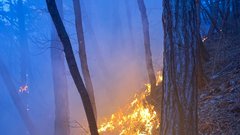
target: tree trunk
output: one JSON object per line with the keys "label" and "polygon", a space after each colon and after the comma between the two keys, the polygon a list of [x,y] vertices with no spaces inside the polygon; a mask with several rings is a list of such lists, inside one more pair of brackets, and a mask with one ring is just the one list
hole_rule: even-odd
{"label": "tree trunk", "polygon": [[148,75],[149,81],[152,87],[152,89],[154,89],[156,85],[156,79],[154,70],[153,65],[152,59],[151,46],[150,41],[149,26],[149,22],[148,20],[146,8],[143,0],[138,0],[138,5],[141,16],[142,22],[143,31],[144,39],[145,55],[146,64]]}
{"label": "tree trunk", "polygon": [[83,30],[82,19],[82,15],[81,11],[80,2],[79,0],[73,0],[73,4],[75,16],[75,22],[77,34],[77,36],[79,47],[79,54],[81,66],[82,71],[85,84],[87,90],[92,104],[94,111],[95,117],[97,120],[97,111],[95,102],[94,91],[92,82],[89,70],[86,51],[85,44],[85,42]]}
{"label": "tree trunk", "polygon": [[52,19],[56,28],[58,35],[63,45],[64,49],[64,51],[68,66],[73,79],[80,95],[82,99],[83,104],[87,118],[89,124],[89,128],[92,135],[98,135],[98,133],[97,126],[94,114],[94,110],[92,106],[90,98],[80,75],[74,55],[69,37],[67,33],[65,28],[58,11],[57,8],[55,0],[46,0],[48,9],[50,13]]}
{"label": "tree trunk", "polygon": [[[57,135],[68,135],[70,134],[69,121],[69,116],[68,97],[68,93],[67,80],[65,70],[66,72],[64,61],[64,56],[63,51],[61,51],[63,47],[54,27],[52,28],[51,53],[52,73],[53,79],[53,83],[55,102],[55,125],[55,130],[54,134]],[[62,0],[59,0],[57,4],[58,4],[58,7],[60,15],[63,16],[63,13]],[[61,48],[61,49],[57,49],[57,48]]]}
{"label": "tree trunk", "polygon": [[[111,76],[109,71],[107,67],[107,65],[103,56],[103,54],[100,48],[99,49],[99,44],[97,38],[96,39],[96,34],[94,30],[92,25],[92,21],[87,11],[84,1],[81,1],[81,6],[82,16],[86,16],[82,18],[83,23],[85,18],[85,25],[88,32],[91,36],[91,42],[92,44],[88,46],[92,46],[94,49],[94,55],[93,59],[95,60],[96,64],[95,66],[99,67],[97,73],[95,70],[95,76],[98,76],[98,82],[100,82],[101,86],[106,89],[109,90],[110,90],[110,86],[109,85],[111,84],[107,78],[109,78]],[[94,2],[95,1],[90,0],[88,4],[90,4]],[[89,10],[91,10],[90,8]]]}
{"label": "tree trunk", "polygon": [[197,89],[197,67],[198,62],[197,51],[199,32],[199,28],[198,24],[197,17],[196,1],[192,0],[163,0],[163,16],[164,38],[164,72],[163,89],[161,121],[161,128],[160,135],[198,135],[198,129],[197,106],[198,102]]}
{"label": "tree trunk", "polygon": [[11,77],[10,79],[10,73],[8,71],[6,66],[4,65],[2,60],[0,58],[0,74],[4,83],[5,83],[7,89],[11,99],[12,99],[13,103],[15,106],[26,127],[30,135],[39,135],[39,133],[34,125],[34,124],[31,119],[28,113],[27,107],[25,106],[22,100],[18,94],[18,90],[15,86],[14,81]]}
{"label": "tree trunk", "polygon": [[[99,65],[99,67],[102,77],[107,78],[109,77],[107,76],[110,76],[109,72],[106,66],[107,65],[104,59],[100,48],[99,49],[99,44],[97,38],[96,39],[96,34],[94,30],[91,22],[92,22],[88,14],[85,6],[84,1],[80,4],[82,4],[81,9],[83,13],[83,15],[84,13],[86,17],[85,19],[86,21],[85,26],[86,24],[86,29],[88,29],[88,31],[90,34],[92,38],[91,40],[93,45],[92,46],[94,45],[94,49],[95,53],[94,51],[95,56],[94,59],[96,59],[97,65],[98,67]],[[94,2],[90,0],[90,3]]]}
{"label": "tree trunk", "polygon": [[206,61],[209,61],[210,57],[208,52],[205,47],[202,41],[201,35],[200,32],[201,19],[200,14],[200,8],[201,10],[200,6],[200,4],[201,6],[200,1],[197,1],[196,4],[196,8],[197,20],[196,18],[197,26],[198,33],[197,42],[198,42],[197,45],[197,54],[196,58],[198,59],[197,68],[197,84],[198,84],[197,88],[202,88],[207,85],[207,81],[208,79],[204,71],[204,70],[203,66]]}

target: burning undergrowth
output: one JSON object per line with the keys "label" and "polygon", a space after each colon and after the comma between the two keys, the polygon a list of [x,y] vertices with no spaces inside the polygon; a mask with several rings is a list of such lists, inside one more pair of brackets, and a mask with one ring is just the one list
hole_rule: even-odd
{"label": "burning undergrowth", "polygon": [[[129,104],[122,108],[117,112],[113,114],[109,118],[105,118],[100,122],[98,130],[100,134],[105,135],[152,135],[157,133],[160,125],[159,115],[157,113],[154,105],[148,103],[147,97],[150,96],[151,90],[151,86],[150,84],[146,84],[146,88],[143,92],[136,94],[135,95],[133,99]],[[157,74],[157,86],[163,80],[159,71]]]}

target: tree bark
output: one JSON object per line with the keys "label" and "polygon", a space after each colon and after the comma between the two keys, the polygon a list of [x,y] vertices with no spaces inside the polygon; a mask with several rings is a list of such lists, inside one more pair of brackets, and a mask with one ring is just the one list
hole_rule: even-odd
{"label": "tree bark", "polygon": [[198,15],[197,16],[196,1],[192,0],[163,0],[163,16],[164,38],[164,72],[163,89],[161,121],[160,135],[198,135],[198,127],[197,106],[198,102],[197,85],[197,66],[198,62],[197,51],[199,32],[199,28],[197,19]]}
{"label": "tree bark", "polygon": [[150,39],[149,28],[149,24],[146,8],[143,0],[138,0],[138,5],[141,16],[142,22],[143,31],[144,39],[145,55],[146,64],[148,75],[149,81],[152,87],[152,89],[154,89],[156,85],[156,79],[154,70],[153,65],[152,59],[151,46]]}
{"label": "tree bark", "polygon": [[95,100],[94,93],[93,85],[92,82],[89,70],[87,57],[85,45],[85,41],[84,37],[82,21],[82,16],[80,2],[79,0],[73,0],[73,4],[75,16],[75,22],[77,34],[78,43],[79,47],[79,54],[81,66],[82,71],[83,75],[83,77],[85,84],[87,90],[93,107],[95,116],[95,119],[97,119],[97,112]]}
{"label": "tree bark", "polygon": [[98,135],[97,125],[96,122],[94,114],[94,110],[92,106],[90,98],[80,75],[74,55],[69,37],[67,33],[63,23],[58,12],[55,0],[46,0],[48,9],[50,13],[52,19],[56,28],[58,35],[63,45],[64,49],[64,51],[68,66],[71,74],[76,86],[79,93],[82,99],[83,104],[87,118],[89,126],[90,131],[92,135]]}
{"label": "tree bark", "polygon": [[[68,135],[70,134],[69,121],[69,116],[68,97],[68,91],[67,80],[65,70],[66,72],[64,61],[64,53],[60,50],[64,48],[63,47],[54,27],[52,28],[52,32],[51,39],[52,37],[51,44],[51,57],[52,69],[53,83],[55,102],[55,124],[54,122],[55,129],[54,134],[57,135]],[[57,3],[60,15],[61,15],[63,19],[63,9],[62,0],[59,0]],[[59,48],[61,49],[56,49]]]}
{"label": "tree bark", "polygon": [[18,94],[18,90],[15,86],[14,82],[12,78],[10,78],[10,74],[7,69],[7,68],[4,64],[2,60],[0,58],[0,74],[4,83],[5,83],[7,89],[11,99],[12,99],[13,103],[15,106],[26,127],[30,135],[39,135],[39,133],[34,125],[34,124],[31,119],[28,113],[28,111],[22,100]]}

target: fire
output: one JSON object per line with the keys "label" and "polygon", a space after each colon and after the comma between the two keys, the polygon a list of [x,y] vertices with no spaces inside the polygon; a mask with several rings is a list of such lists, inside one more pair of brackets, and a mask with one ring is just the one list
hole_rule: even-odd
{"label": "fire", "polygon": [[20,93],[27,92],[28,92],[28,85],[27,84],[19,87],[19,91]]}
{"label": "fire", "polygon": [[[158,116],[156,111],[155,110],[154,106],[148,103],[146,97],[150,95],[151,90],[151,86],[150,84],[146,84],[146,90],[141,93],[135,95],[134,98],[130,104],[126,106],[117,112],[111,115],[111,117],[102,121],[102,122],[99,126],[98,132],[103,135],[117,135],[115,134],[124,135],[153,135],[155,131],[159,128],[160,124],[159,116]],[[162,77],[160,72],[158,72],[156,76],[157,78],[157,85],[162,81]]]}
{"label": "fire", "polygon": [[26,76],[26,80],[24,81],[26,81],[24,85],[20,86],[18,92],[20,93],[24,93],[25,92],[29,94],[29,90],[28,79],[28,74],[24,75]]}
{"label": "fire", "polygon": [[159,70],[156,74],[156,85],[158,85],[162,82],[163,78],[161,70],[160,72]]}
{"label": "fire", "polygon": [[204,42],[209,38],[205,36],[205,37],[202,38],[202,42]]}

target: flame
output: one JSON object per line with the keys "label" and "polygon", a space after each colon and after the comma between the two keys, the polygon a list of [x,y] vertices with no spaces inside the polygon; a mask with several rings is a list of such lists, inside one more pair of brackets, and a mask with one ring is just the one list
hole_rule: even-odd
{"label": "flame", "polygon": [[20,93],[27,92],[28,92],[28,85],[24,85],[19,87],[19,91]]}
{"label": "flame", "polygon": [[202,38],[202,42],[204,42],[209,38],[206,36]]}
{"label": "flame", "polygon": [[[151,86],[150,84],[146,84],[146,90],[141,93],[135,95],[133,100],[126,106],[117,112],[111,115],[111,117],[107,119],[105,118],[99,125],[98,132],[103,135],[117,135],[115,134],[124,135],[153,135],[155,130],[159,129],[160,123],[159,117],[156,112],[154,106],[148,103],[146,97],[150,95],[151,91]],[[161,72],[157,72],[156,79],[157,77],[157,86],[162,80]]]}
{"label": "flame", "polygon": [[156,86],[158,86],[163,80],[162,72],[160,71],[159,70],[156,74]]}

